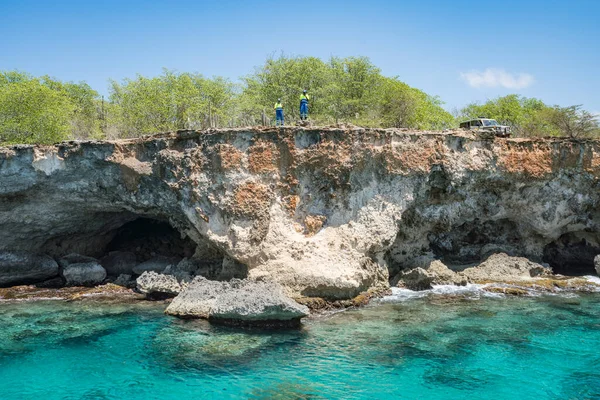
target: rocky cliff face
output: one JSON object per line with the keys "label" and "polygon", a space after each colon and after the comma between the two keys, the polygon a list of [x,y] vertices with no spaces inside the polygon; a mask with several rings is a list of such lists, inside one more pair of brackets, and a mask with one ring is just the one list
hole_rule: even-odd
{"label": "rocky cliff face", "polygon": [[288,128],[197,132],[187,131],[141,139],[106,142],[71,142],[49,147],[18,146],[0,149],[0,250],[47,254],[56,258],[72,252],[99,258],[112,249],[193,258],[210,264],[222,275],[277,281],[295,295],[349,298],[368,288],[387,285],[388,279],[424,256],[438,258],[449,264],[479,262],[492,253],[500,251],[550,263],[556,272],[575,274],[593,272],[593,257],[599,253],[599,211],[600,143],[593,141],[502,139],[480,139],[466,132],[430,133],[390,130],[314,128]]}

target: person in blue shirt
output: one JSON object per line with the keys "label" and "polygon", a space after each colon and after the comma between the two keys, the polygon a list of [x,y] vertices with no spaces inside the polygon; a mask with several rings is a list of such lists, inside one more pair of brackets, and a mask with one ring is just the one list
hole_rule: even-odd
{"label": "person in blue shirt", "polygon": [[301,120],[306,120],[308,117],[308,107],[309,97],[307,93],[307,90],[305,89],[300,97],[300,116]]}
{"label": "person in blue shirt", "polygon": [[278,98],[276,104],[275,102],[274,108],[276,112],[276,126],[284,126],[284,117],[283,106],[281,102],[281,98]]}

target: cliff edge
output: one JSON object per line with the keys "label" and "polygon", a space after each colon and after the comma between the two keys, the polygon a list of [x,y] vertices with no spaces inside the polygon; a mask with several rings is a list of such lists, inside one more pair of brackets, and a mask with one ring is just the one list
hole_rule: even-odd
{"label": "cliff edge", "polygon": [[[185,131],[137,139],[99,142],[69,142],[51,146],[16,146],[0,148],[0,252],[36,253],[58,258],[73,253],[99,258],[116,249],[142,252],[149,243],[158,254],[196,260],[217,275],[279,282],[292,296],[316,296],[334,299],[348,299],[370,288],[387,287],[389,279],[424,257],[461,265],[483,261],[490,254],[501,252],[551,264],[554,272],[574,275],[594,272],[593,257],[600,252],[599,235],[600,141],[552,139],[483,139],[465,131],[432,132],[352,128],[276,128]],[[130,225],[140,221],[156,221],[157,237],[149,237],[150,227]],[[169,236],[160,231],[162,226],[173,231]]]}

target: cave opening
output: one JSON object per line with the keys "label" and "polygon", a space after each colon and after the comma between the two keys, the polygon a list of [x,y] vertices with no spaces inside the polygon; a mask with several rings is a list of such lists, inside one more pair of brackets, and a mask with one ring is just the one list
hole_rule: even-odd
{"label": "cave opening", "polygon": [[474,219],[452,229],[439,232],[433,232],[428,235],[428,239],[431,249],[436,256],[446,263],[451,264],[466,264],[480,262],[484,260],[493,253],[502,252],[512,255],[517,254],[517,249],[522,239],[517,226],[513,221],[506,219],[482,221],[478,219]]}
{"label": "cave opening", "polygon": [[546,245],[543,252],[543,261],[550,265],[554,273],[572,276],[595,275],[594,260],[595,256],[600,254],[600,246],[597,236],[589,232],[571,232],[562,235],[560,238]]}
{"label": "cave opening", "polygon": [[116,251],[134,253],[138,262],[143,262],[158,256],[178,258],[182,259],[191,257],[194,253],[197,244],[188,237],[183,238],[180,232],[165,221],[146,217],[140,217],[117,228],[112,239],[105,248],[104,253],[108,253]]}

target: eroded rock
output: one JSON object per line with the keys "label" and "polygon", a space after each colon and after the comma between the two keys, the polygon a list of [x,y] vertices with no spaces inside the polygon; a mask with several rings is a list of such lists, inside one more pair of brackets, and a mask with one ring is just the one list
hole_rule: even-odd
{"label": "eroded rock", "polygon": [[0,252],[0,287],[40,282],[45,281],[58,276],[59,267],[55,260],[45,255],[38,255],[21,252]]}
{"label": "eroded rock", "polygon": [[185,290],[179,294],[167,308],[166,313],[180,317],[189,318],[207,318],[214,321],[228,324],[267,325],[297,325],[301,318],[308,315],[309,311],[307,307],[297,303],[284,294],[280,286],[271,282],[261,282],[235,279],[229,282],[211,281],[198,276]]}
{"label": "eroded rock", "polygon": [[107,275],[106,270],[96,261],[90,261],[92,262],[78,263],[71,263],[61,269],[61,274],[64,279],[67,286],[91,286],[99,284],[103,282]]}
{"label": "eroded rock", "polygon": [[137,278],[136,282],[137,288],[141,293],[152,296],[169,295],[173,296],[179,294],[182,289],[182,285],[177,279],[177,278],[171,275],[160,274],[152,271],[147,271]]}
{"label": "eroded rock", "polygon": [[552,273],[551,269],[540,264],[531,261],[523,257],[512,257],[504,253],[492,254],[487,260],[477,266],[463,270],[460,274],[471,282],[505,281],[524,280],[546,275],[550,275]]}

